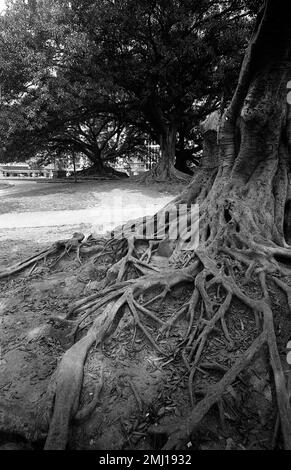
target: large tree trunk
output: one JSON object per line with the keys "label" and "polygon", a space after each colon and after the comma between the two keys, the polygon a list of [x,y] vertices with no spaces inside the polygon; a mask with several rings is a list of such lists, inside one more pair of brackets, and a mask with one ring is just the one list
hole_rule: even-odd
{"label": "large tree trunk", "polygon": [[164,126],[163,130],[160,135],[160,157],[157,163],[151,172],[151,177],[159,181],[163,181],[171,179],[173,172],[175,160],[176,140],[176,130],[174,126]]}
{"label": "large tree trunk", "polygon": [[90,167],[83,170],[79,172],[79,176],[83,176],[92,177],[96,176],[117,177],[126,178],[128,177],[127,173],[118,171],[109,165],[106,165],[103,160],[101,151],[97,151],[93,154],[85,153],[90,160],[92,164]]}
{"label": "large tree trunk", "polygon": [[[286,3],[279,4],[273,0],[269,0],[261,14],[256,29],[245,56],[237,88],[229,108],[223,117],[216,142],[215,132],[210,119],[205,128],[204,164],[192,183],[176,203],[200,204],[200,245],[196,252],[205,267],[205,276],[218,280],[230,294],[234,294],[249,307],[260,312],[260,316],[263,320],[263,332],[266,336],[275,383],[282,432],[285,448],[291,449],[291,415],[290,404],[283,371],[284,358],[280,358],[276,343],[275,329],[266,275],[287,275],[286,267],[291,257],[291,251],[286,243],[284,231],[284,217],[288,211],[288,183],[290,176],[291,112],[287,100],[287,85],[291,75],[291,41],[290,14]],[[182,441],[190,428],[194,428],[201,418],[202,406],[207,408],[213,398],[210,393],[207,400],[203,400],[181,426],[169,433],[175,444]],[[242,289],[234,286],[237,281],[234,269],[238,265],[246,269],[246,282],[254,275],[262,290],[261,298],[249,299]],[[273,277],[274,281],[290,296],[290,287]]]}
{"label": "large tree trunk", "polygon": [[172,171],[174,167],[175,160],[176,142],[176,130],[174,126],[167,126],[163,132],[160,137],[160,159],[156,167],[155,171],[157,178],[163,179],[165,180],[170,178]]}
{"label": "large tree trunk", "polygon": [[[225,147],[224,142],[226,135],[222,127],[220,145],[215,145],[215,131],[206,131],[202,167],[197,174],[189,188],[179,202],[195,203],[200,205],[201,218],[200,222],[201,242],[208,246],[212,245],[213,250],[217,250],[217,242],[224,244],[236,233],[242,239],[246,240],[254,239],[258,243],[266,245],[274,244],[279,247],[285,247],[288,235],[289,220],[288,183],[290,169],[288,147],[286,140],[286,120],[285,87],[281,85],[280,90],[276,89],[276,100],[259,100],[255,85],[252,89],[252,96],[248,93],[241,111],[237,132],[240,145],[236,139],[237,149],[235,153],[230,153],[229,142]],[[257,113],[257,108],[262,109],[262,114],[256,117],[256,122],[247,121],[251,111],[251,106],[253,115]],[[212,148],[216,148],[219,152],[211,153]]]}
{"label": "large tree trunk", "polygon": [[290,56],[291,44],[288,15],[282,6],[281,11],[270,1],[257,28],[253,39],[250,44],[243,64],[238,86],[230,106],[222,120],[216,142],[216,131],[219,121],[212,114],[206,122],[204,152],[201,173],[216,174],[215,182],[208,188],[208,194],[205,198],[205,182],[196,183],[201,179],[201,174],[195,178],[183,198],[187,202],[200,203],[202,215],[202,229],[204,220],[211,229],[208,240],[208,244],[216,238],[219,230],[229,231],[234,230],[244,237],[254,236],[257,242],[274,243],[284,247],[284,212],[288,191],[288,185],[291,118],[290,108],[287,104],[287,85],[290,75],[291,60]]}
{"label": "large tree trunk", "polygon": [[102,158],[102,153],[98,147],[97,147],[93,153],[88,153],[88,155],[87,155],[90,160],[90,161],[92,164],[91,168],[98,174],[103,174],[104,172],[104,166]]}
{"label": "large tree trunk", "polygon": [[160,157],[157,164],[155,166],[145,177],[146,180],[162,181],[166,181],[175,180],[185,181],[189,180],[189,176],[183,173],[175,168],[176,152],[176,129],[175,125],[167,124],[169,125],[164,125],[160,134]]}

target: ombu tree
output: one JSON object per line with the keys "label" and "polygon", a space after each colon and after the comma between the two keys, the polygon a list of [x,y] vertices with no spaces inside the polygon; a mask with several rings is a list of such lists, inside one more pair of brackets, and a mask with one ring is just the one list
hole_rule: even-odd
{"label": "ombu tree", "polygon": [[[241,319],[248,322],[247,311],[252,311],[257,323],[256,333],[220,379],[204,391],[204,395],[183,418],[174,417],[172,426],[153,426],[149,432],[167,436],[165,449],[176,449],[185,447],[193,430],[197,429],[212,406],[220,401],[223,395],[253,360],[258,352],[266,348],[273,373],[279,419],[285,448],[291,449],[291,410],[281,358],[278,351],[273,315],[274,307],[270,293],[270,286],[275,283],[286,295],[289,308],[291,308],[291,288],[288,284],[290,249],[284,240],[284,212],[287,196],[289,170],[290,112],[286,99],[289,74],[291,41],[290,20],[286,3],[279,4],[274,0],[267,0],[259,15],[255,30],[246,52],[236,90],[230,105],[223,117],[219,129],[217,146],[213,136],[217,128],[218,117],[214,114],[204,123],[205,143],[203,165],[185,192],[167,207],[167,212],[180,204],[200,204],[200,244],[193,251],[184,251],[182,240],[178,238],[172,248],[170,269],[158,271],[152,262],[152,253],[157,244],[165,245],[166,240],[149,240],[147,250],[139,257],[139,241],[133,237],[113,239],[104,246],[105,251],[115,249],[120,258],[109,270],[106,277],[93,294],[74,303],[67,318],[75,317],[74,327],[78,328],[85,318],[90,318],[91,326],[85,335],[66,352],[52,381],[48,396],[52,406],[49,410],[49,426],[45,449],[65,448],[68,441],[68,429],[74,418],[78,417],[79,399],[82,387],[84,365],[88,352],[93,344],[99,344],[117,328],[125,311],[130,311],[137,327],[145,336],[152,347],[161,354],[166,354],[165,348],[147,329],[143,320],[148,317],[159,330],[159,339],[163,333],[169,335],[176,324],[186,318],[188,324],[183,341],[174,353],[182,357],[189,375],[190,394],[197,369],[201,365],[211,334],[221,330],[227,341],[232,341],[228,326],[228,314],[235,298],[245,306],[240,311]],[[183,284],[193,287],[190,299],[173,315],[162,319],[152,306]],[[252,291],[248,288],[252,282],[258,287]],[[82,240],[75,236],[71,245]],[[285,308],[286,320],[291,313]],[[124,231],[130,233],[130,224]],[[99,259],[105,253],[101,249]]]}
{"label": "ombu tree", "polygon": [[188,0],[128,1],[72,2],[72,9],[82,30],[86,31],[91,42],[92,62],[98,64],[106,76],[132,100],[132,105],[141,121],[145,121],[156,141],[160,146],[161,156],[157,164],[146,178],[160,180],[174,179],[189,180],[183,173],[175,168],[177,132],[182,139],[181,127],[190,119],[216,108],[222,94],[228,99],[229,85],[238,71],[241,56],[252,17],[248,2],[241,1],[229,2],[209,1],[193,2]]}
{"label": "ombu tree", "polygon": [[[57,154],[83,153],[93,165],[92,173],[113,173],[109,163],[119,158],[127,157],[130,152],[143,151],[144,136],[132,125],[124,122],[123,115],[127,105],[122,92],[112,85],[107,76],[104,81],[100,76],[97,65],[92,63],[89,47],[84,34],[74,28],[74,24],[70,23],[65,6],[62,2],[53,2],[49,0],[42,2],[25,2],[21,0],[8,4],[7,11],[0,17],[0,34],[2,43],[0,55],[1,112],[0,117],[0,157],[2,161],[21,161],[45,154],[53,159]],[[82,57],[81,65],[75,61],[75,56]]]}

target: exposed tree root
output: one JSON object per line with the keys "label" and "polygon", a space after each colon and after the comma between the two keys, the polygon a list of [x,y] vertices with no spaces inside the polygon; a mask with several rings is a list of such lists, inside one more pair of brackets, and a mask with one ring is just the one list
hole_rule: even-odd
{"label": "exposed tree root", "polygon": [[189,439],[191,434],[212,406],[216,403],[220,401],[227,388],[251,361],[256,353],[258,352],[266,340],[266,334],[264,331],[253,343],[249,349],[238,359],[230,371],[225,374],[224,376],[216,385],[209,389],[204,399],[200,401],[187,418],[183,418],[183,421],[177,425],[164,427],[154,426],[149,431],[154,434],[163,434],[169,436],[167,443],[163,448],[165,450],[184,448]]}
{"label": "exposed tree root", "polygon": [[[166,428],[160,427],[152,427],[151,432],[155,433],[166,434],[168,437],[168,441],[164,448],[165,450],[172,449],[179,449],[183,447],[189,439],[192,432],[198,425],[210,408],[221,399],[227,388],[250,362],[254,356],[265,343],[268,347],[270,355],[270,360],[273,371],[276,389],[277,401],[285,449],[291,449],[291,412],[289,394],[286,387],[286,383],[277,347],[276,338],[273,323],[273,314],[271,309],[269,296],[266,284],[265,274],[261,273],[260,277],[262,286],[263,296],[263,300],[254,300],[246,296],[234,282],[221,275],[220,281],[224,286],[228,292],[225,301],[212,318],[210,322],[206,322],[205,326],[192,347],[190,354],[190,360],[193,352],[197,350],[189,378],[189,385],[192,407],[194,404],[192,392],[192,386],[193,378],[207,338],[214,325],[226,312],[230,306],[232,295],[236,296],[263,318],[263,331],[246,352],[239,358],[231,369],[224,376],[220,381],[209,389],[204,399],[195,406],[190,416],[179,425],[175,424],[172,428],[168,426]],[[275,282],[286,291],[290,295],[290,288],[274,277]],[[208,270],[212,262],[208,261]],[[205,302],[205,291],[202,298]],[[216,268],[212,274],[216,274]]]}
{"label": "exposed tree root", "polygon": [[54,409],[50,423],[48,435],[46,440],[45,449],[53,449],[58,450],[65,449],[68,441],[69,427],[76,414],[78,420],[78,414],[79,400],[83,379],[83,373],[84,363],[89,350],[94,343],[99,344],[111,329],[116,312],[116,308],[110,303],[103,313],[96,318],[92,326],[86,335],[65,353],[59,366],[56,377],[54,378],[55,384]]}
{"label": "exposed tree root", "polygon": [[41,252],[36,255],[14,265],[4,270],[0,271],[0,279],[3,279],[23,271],[33,265],[33,270],[34,270],[38,262],[54,255],[61,251],[63,249],[62,253],[57,259],[54,263],[54,266],[62,258],[67,254],[74,248],[77,252],[77,259],[80,261],[79,255],[80,245],[85,237],[84,235],[79,233],[75,233],[71,239],[64,240],[60,240],[56,242],[50,247],[48,249]]}
{"label": "exposed tree root", "polygon": [[157,182],[169,182],[182,183],[189,183],[191,179],[190,175],[177,170],[174,166],[170,166],[167,171],[160,172],[157,165],[157,167],[151,170],[144,173],[135,178],[138,181],[142,183],[149,184]]}
{"label": "exposed tree root", "polygon": [[[81,322],[89,315],[95,313],[97,316],[87,334],[65,353],[58,369],[57,376],[54,380],[55,384],[54,411],[50,424],[48,436],[46,442],[45,449],[64,449],[68,441],[69,426],[77,412],[82,385],[84,363],[89,350],[93,344],[101,343],[114,323],[116,328],[123,314],[123,308],[127,305],[133,316],[136,325],[143,333],[154,348],[161,354],[165,354],[157,344],[147,329],[142,323],[138,311],[160,322],[152,312],[140,305],[136,299],[143,293],[154,287],[171,288],[181,283],[193,280],[197,265],[182,271],[176,271],[162,275],[158,274],[141,277],[134,283],[130,282],[120,283],[108,288],[107,294],[99,300],[100,293],[76,303],[70,314],[79,314],[86,311],[85,315],[81,318]],[[105,304],[107,305],[103,313],[98,314],[98,310]],[[117,300],[113,301],[117,296]]]}
{"label": "exposed tree root", "polygon": [[[223,423],[222,405],[221,400],[227,389],[250,363],[255,355],[264,344],[268,347],[276,390],[278,411],[285,448],[291,450],[291,414],[289,398],[277,345],[273,321],[273,314],[266,279],[266,272],[286,294],[289,306],[291,308],[291,288],[273,274],[280,271],[280,267],[273,256],[275,250],[273,246],[261,246],[257,252],[253,246],[246,248],[248,241],[244,239],[244,251],[232,240],[232,249],[228,249],[226,243],[220,252],[224,253],[218,261],[207,255],[207,250],[201,249],[192,254],[188,265],[159,273],[150,263],[151,253],[139,255],[135,248],[135,240],[130,238],[127,242],[127,253],[111,267],[111,274],[95,293],[75,302],[64,320],[73,326],[72,336],[89,326],[88,332],[71,347],[64,355],[48,390],[46,408],[42,409],[43,421],[49,419],[49,429],[44,449],[65,449],[69,439],[70,424],[83,422],[93,411],[99,401],[99,393],[103,384],[102,377],[92,402],[82,410],[78,411],[83,379],[84,364],[90,348],[95,344],[100,344],[117,328],[126,308],[132,316],[136,328],[140,330],[152,348],[166,358],[167,364],[180,354],[189,375],[188,384],[189,394],[192,411],[183,421],[166,428],[155,426],[150,429],[152,433],[166,434],[169,439],[164,449],[177,449],[184,446],[205,415],[213,405],[218,404]],[[262,331],[250,346],[236,361],[229,370],[220,364],[212,364],[204,361],[204,352],[211,336],[217,333],[223,334],[227,342],[232,346],[232,339],[227,326],[226,318],[234,296],[252,310],[257,320],[257,325]],[[186,284],[193,287],[192,296],[182,304],[180,308],[165,320],[160,317],[155,306],[177,287]],[[213,368],[225,374],[222,379],[205,391],[204,398],[196,404],[193,392],[193,382],[197,371]],[[235,268],[243,268],[248,276],[256,275],[261,286],[262,298],[254,299],[248,296],[239,286],[236,280]],[[165,335],[169,337],[171,331],[180,319],[188,322],[183,341],[178,346],[175,352],[170,352],[159,345],[159,338]],[[144,318],[150,320],[158,331],[155,339],[144,322]],[[134,383],[129,383],[140,410],[143,406]],[[138,266],[141,277],[127,279],[133,266]],[[107,241],[99,253],[105,253],[109,246]],[[62,246],[67,253],[68,248],[67,241]],[[73,243],[77,245],[73,236]]]}
{"label": "exposed tree root", "polygon": [[[167,356],[167,352],[162,349],[143,323],[141,314],[152,320],[160,331],[158,336],[169,333],[181,316],[188,319],[188,327],[184,339],[175,355],[180,351],[189,372],[189,392],[193,410],[187,420],[166,430],[169,439],[165,449],[182,447],[208,411],[215,403],[219,403],[228,386],[235,380],[264,344],[268,346],[276,387],[278,408],[285,448],[291,448],[291,414],[289,400],[275,336],[272,311],[264,271],[258,269],[263,295],[262,299],[252,299],[243,292],[236,282],[231,264],[226,257],[222,263],[217,263],[208,257],[205,252],[197,251],[189,267],[161,273],[153,272],[136,279],[124,280],[129,268],[129,263],[140,262],[135,256],[134,241],[128,241],[128,253],[113,268],[115,281],[105,289],[74,303],[68,316],[81,316],[77,322],[75,333],[83,321],[90,316],[97,315],[87,335],[76,343],[64,356],[58,371],[54,409],[45,449],[65,448],[68,440],[69,426],[77,412],[82,383],[84,362],[89,349],[96,342],[100,344],[114,322],[116,328],[126,306],[132,315],[135,325],[144,335],[152,347],[160,354]],[[263,321],[262,332],[249,348],[235,363],[219,382],[208,390],[203,400],[194,407],[193,381],[196,370],[201,370],[203,353],[211,333],[221,330],[228,342],[232,343],[225,319],[234,296],[240,299],[247,307],[251,308],[256,316]],[[164,298],[174,287],[185,283],[192,284],[194,288],[192,297],[165,322],[154,312],[150,309],[151,305]],[[289,295],[291,289],[278,279],[274,278],[275,282]],[[161,292],[145,301],[143,296],[158,288]],[[208,290],[216,287],[219,294],[214,302]],[[234,251],[231,256],[242,262],[240,254]],[[201,311],[198,319],[194,320],[199,304]],[[164,432],[163,428],[154,428],[153,432]],[[247,256],[243,263],[248,267],[252,261],[247,262]],[[99,310],[105,306],[105,310],[100,315]],[[272,262],[264,266],[270,266],[273,273]],[[132,388],[134,395],[136,390],[133,383]],[[218,364],[221,371],[225,372],[222,367]]]}
{"label": "exposed tree root", "polygon": [[[147,249],[141,254],[137,249],[137,239],[131,238],[96,242],[98,249],[94,254],[93,262],[97,263],[103,256],[109,256],[113,263],[106,276],[96,287],[96,292],[73,303],[65,320],[71,323],[73,337],[89,327],[88,332],[66,352],[54,377],[48,395],[49,408],[53,408],[45,449],[64,449],[68,443],[70,426],[83,412],[78,412],[80,395],[82,389],[84,365],[88,352],[95,342],[99,344],[117,328],[125,310],[131,315],[136,329],[140,331],[152,348],[165,358],[166,364],[181,356],[188,374],[189,395],[192,412],[183,421],[167,429],[155,427],[151,431],[165,433],[170,437],[165,448],[179,448],[185,444],[210,408],[215,404],[219,406],[221,417],[221,399],[226,390],[248,365],[263,345],[268,348],[275,385],[278,411],[285,448],[291,450],[291,413],[288,392],[277,346],[273,320],[273,314],[266,276],[285,292],[290,309],[291,305],[291,288],[278,277],[286,273],[276,257],[290,258],[291,249],[280,246],[260,232],[255,220],[244,205],[240,206],[237,199],[231,200],[230,194],[217,214],[204,206],[205,212],[201,218],[200,229],[203,242],[195,251],[183,252],[177,240],[178,257],[171,257],[171,269],[159,271],[151,262],[154,250],[159,246],[160,240],[149,240]],[[258,337],[227,371],[221,369],[223,365],[217,365],[224,374],[221,380],[207,390],[202,400],[196,404],[194,394],[195,372],[202,370],[205,363],[205,352],[212,336],[218,333],[224,336],[226,342],[232,347],[233,340],[228,328],[227,315],[235,297],[254,313],[258,331]],[[158,305],[166,300],[176,287],[186,285],[194,291],[169,317],[161,318]],[[168,338],[180,319],[187,323],[183,340],[171,351],[158,343],[165,334]],[[261,288],[261,298],[251,298],[244,290],[243,286],[254,280]],[[73,238],[73,243],[67,241],[57,244],[63,251],[60,256],[65,256],[71,248],[78,249],[83,239]],[[33,258],[21,264],[18,268],[34,266],[38,259]],[[133,382],[131,388],[141,409],[139,399]],[[157,334],[150,330],[144,320],[150,321]],[[242,212],[230,209],[236,203]],[[88,412],[96,406],[94,398]],[[46,252],[38,256],[46,257]],[[181,199],[174,202],[178,205]]]}

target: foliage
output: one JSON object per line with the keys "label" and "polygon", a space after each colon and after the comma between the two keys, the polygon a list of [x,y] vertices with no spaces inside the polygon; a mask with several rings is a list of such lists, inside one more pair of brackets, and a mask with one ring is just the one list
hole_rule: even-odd
{"label": "foliage", "polygon": [[[183,153],[188,142],[194,138],[199,121],[214,109],[224,105],[231,95],[255,10],[253,2],[239,1],[145,0],[87,0],[69,2],[65,0],[18,0],[10,1],[7,13],[0,18],[0,37],[2,44],[0,55],[0,81],[2,92],[0,124],[0,159],[7,160],[23,159],[44,151],[67,151],[73,148],[94,159],[93,151],[88,152],[88,147],[94,147],[95,159],[102,142],[93,141],[87,123],[113,126],[127,135],[117,147],[116,158],[136,148],[139,153],[144,134],[160,144],[168,128],[179,137],[179,151]],[[110,158],[107,151],[114,148],[113,144],[105,151],[105,158]]]}

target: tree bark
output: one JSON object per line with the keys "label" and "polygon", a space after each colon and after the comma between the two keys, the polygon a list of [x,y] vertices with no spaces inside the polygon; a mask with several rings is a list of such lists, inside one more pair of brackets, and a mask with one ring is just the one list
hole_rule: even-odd
{"label": "tree bark", "polygon": [[176,130],[174,126],[165,126],[164,132],[160,135],[160,159],[155,169],[156,177],[162,180],[170,179],[171,177],[172,171],[174,167],[175,160],[176,144]]}
{"label": "tree bark", "polygon": [[93,159],[91,160],[93,164],[91,168],[92,170],[93,171],[97,173],[95,174],[103,174],[105,173],[105,169],[104,164],[101,158],[95,159],[95,157],[93,161]]}
{"label": "tree bark", "polygon": [[[287,83],[290,79],[291,61],[291,34],[289,26],[289,14],[283,5],[279,7],[271,0],[267,4],[245,56],[237,89],[230,106],[223,118],[218,130],[218,140],[210,122],[206,123],[204,150],[201,169],[183,196],[183,201],[199,203],[202,216],[201,224],[203,237],[203,226],[209,235],[209,223],[211,227],[211,234],[208,238],[209,242],[215,239],[220,226],[225,237],[227,231],[235,229],[249,239],[250,234],[262,243],[274,243],[284,247],[284,216],[287,199],[287,189],[290,170],[289,166],[290,138],[290,114],[287,102]],[[209,185],[205,187],[205,180],[210,177]]]}

